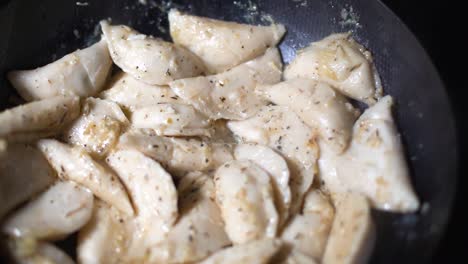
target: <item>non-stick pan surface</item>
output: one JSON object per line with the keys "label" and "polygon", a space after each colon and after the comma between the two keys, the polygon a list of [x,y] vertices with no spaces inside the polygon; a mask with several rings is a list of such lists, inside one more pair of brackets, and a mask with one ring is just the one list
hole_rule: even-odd
{"label": "non-stick pan surface", "polygon": [[457,145],[453,117],[446,92],[436,71],[427,55],[415,38],[396,16],[380,2],[375,0],[260,0],[256,1],[210,0],[176,0],[172,1],[134,0],[91,0],[79,2],[73,0],[17,1],[13,0],[0,7],[0,106],[4,108],[11,105],[12,89],[3,76],[7,70],[32,68],[45,64],[74,50],[85,46],[99,38],[99,30],[96,26],[99,20],[111,18],[114,23],[123,23],[134,27],[144,33],[168,38],[166,12],[169,7],[176,7],[194,14],[222,19],[253,23],[267,23],[271,18],[286,25],[288,33],[280,46],[286,63],[294,57],[294,51],[333,32],[352,31],[354,37],[372,51],[378,69],[382,78],[385,92],[392,95],[396,100],[395,114],[407,152],[407,157],[412,171],[412,181],[423,205],[419,213],[402,215],[374,212],[378,232],[376,246],[372,259],[372,263],[423,263],[429,260],[443,232],[448,218],[456,183]]}

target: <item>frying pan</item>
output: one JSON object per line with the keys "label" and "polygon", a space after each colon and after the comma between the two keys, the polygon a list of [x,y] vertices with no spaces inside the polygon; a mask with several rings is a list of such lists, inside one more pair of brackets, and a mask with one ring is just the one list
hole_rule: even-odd
{"label": "frying pan", "polygon": [[[354,37],[373,53],[377,68],[382,78],[385,93],[390,94],[396,99],[395,115],[406,150],[406,154],[412,174],[412,181],[423,205],[419,212],[412,214],[394,214],[374,211],[373,215],[377,226],[377,242],[371,259],[371,263],[423,263],[429,261],[443,233],[450,211],[456,184],[457,160],[457,145],[454,120],[445,89],[429,57],[413,35],[397,17],[379,1],[371,0],[262,0],[255,1],[241,0],[201,0],[197,1],[185,0],[162,1],[150,0],[86,0],[82,2],[58,0],[31,1],[23,0],[13,0],[0,5],[0,105],[2,109],[11,106],[15,93],[4,77],[5,72],[12,69],[27,69],[43,65],[72,51],[90,44],[99,38],[99,28],[95,26],[100,19],[111,18],[113,23],[121,23],[129,25],[144,33],[169,39],[165,12],[171,6],[198,15],[241,22],[264,24],[272,19],[286,25],[288,32],[280,47],[286,64],[294,58],[294,51],[333,32],[351,31]],[[73,255],[73,240],[63,242],[65,249]]]}

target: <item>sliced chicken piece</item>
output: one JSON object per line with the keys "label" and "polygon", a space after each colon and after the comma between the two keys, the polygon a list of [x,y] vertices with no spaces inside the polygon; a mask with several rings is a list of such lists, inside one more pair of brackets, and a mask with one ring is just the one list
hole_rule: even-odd
{"label": "sliced chicken piece", "polygon": [[281,155],[277,153],[273,150],[265,146],[249,143],[251,144],[240,144],[235,149],[235,158],[238,160],[250,160],[259,166],[271,176],[271,178],[275,192],[275,203],[280,215],[280,222],[279,226],[281,227],[288,218],[291,201],[291,192],[289,186],[289,181],[290,175],[288,165]]}
{"label": "sliced chicken piece", "polygon": [[171,176],[163,169],[159,163],[139,152],[135,150],[121,150],[113,153],[106,158],[106,162],[119,176],[128,191],[135,208],[137,217],[144,225],[154,225],[159,227],[162,235],[168,232],[177,219],[178,215],[177,202],[177,191]]}
{"label": "sliced chicken piece", "polygon": [[217,252],[206,259],[199,263],[204,264],[229,264],[248,263],[265,264],[270,263],[270,261],[273,257],[278,251],[281,247],[281,241],[273,239],[264,239],[260,240],[257,240],[247,243],[226,248]]}
{"label": "sliced chicken piece", "polygon": [[99,96],[100,98],[112,101],[117,103],[124,109],[132,112],[137,109],[143,107],[153,106],[160,103],[177,103],[181,101],[175,93],[167,86],[151,85],[145,83],[134,78],[129,74],[123,72],[123,73],[117,75],[114,80],[109,89],[102,92]]}
{"label": "sliced chicken piece", "polygon": [[56,135],[67,125],[79,115],[80,111],[79,98],[74,96],[59,96],[18,106],[4,111],[0,113],[0,136],[10,141],[28,141],[42,137]]}
{"label": "sliced chicken piece", "polygon": [[298,52],[296,58],[285,69],[284,76],[286,80],[297,78],[310,78],[328,83],[344,94],[352,98],[369,104],[373,104],[381,97],[382,89],[380,78],[374,65],[371,53],[362,46],[354,41],[349,34],[333,34],[319,41],[311,43],[310,46]]}
{"label": "sliced chicken piece", "polygon": [[276,46],[286,32],[285,26],[278,24],[273,24],[269,26],[256,26],[218,20],[202,17],[194,16],[179,12],[178,10],[172,9],[169,13],[170,33],[174,42],[187,48],[202,59],[210,72],[216,73],[224,71],[263,54],[268,47]]}
{"label": "sliced chicken piece", "polygon": [[32,146],[21,144],[8,144],[2,155],[0,155],[0,219],[11,210],[20,204],[44,190],[53,183],[56,178],[55,173],[39,150]]}
{"label": "sliced chicken piece", "polygon": [[297,250],[293,250],[288,257],[285,262],[282,263],[287,264],[314,264],[319,263],[312,258],[304,254]]}
{"label": "sliced chicken piece", "polygon": [[4,153],[5,153],[8,146],[8,142],[5,140],[1,138],[0,139],[0,159]]}
{"label": "sliced chicken piece", "polygon": [[226,162],[233,159],[232,148],[231,144],[213,143],[208,141],[193,138],[189,139],[159,136],[139,130],[133,130],[121,135],[119,142],[118,147],[124,149],[135,149],[156,160],[162,164],[175,176],[180,176],[191,171],[206,171],[216,169]]}
{"label": "sliced chicken piece", "polygon": [[152,247],[149,262],[154,263],[190,263],[201,260],[231,243],[227,235],[224,230],[224,225],[219,208],[214,201],[215,195],[215,190],[213,180],[205,174],[198,172],[194,172],[188,174],[181,179],[178,189],[179,192],[180,218],[176,224],[168,234],[168,238]]}
{"label": "sliced chicken piece", "polygon": [[64,137],[68,143],[81,146],[89,153],[98,157],[104,156],[117,142],[121,132],[125,126],[129,124],[129,122],[119,106],[115,102],[94,98],[87,98],[84,102],[82,107],[81,116],[75,121],[73,123],[64,134]]}
{"label": "sliced chicken piece", "polygon": [[[116,263],[130,263],[129,259],[141,261],[146,249],[141,243],[137,245],[141,247],[134,246],[136,240],[143,244],[144,233],[138,229],[134,219],[122,214],[118,210],[99,200],[96,200],[92,218],[85,227],[80,230],[78,237],[77,257],[78,263],[87,264]],[[133,262],[136,263],[143,263],[141,262]]]}
{"label": "sliced chicken piece", "polygon": [[163,85],[177,79],[191,77],[200,75],[204,73],[205,67],[200,59],[188,50],[181,46],[170,43],[154,37],[145,35],[129,27],[122,25],[111,26],[107,21],[102,21],[101,26],[104,36],[107,41],[111,57],[115,64],[123,70],[135,78],[148,84],[159,85]]}
{"label": "sliced chicken piece", "polygon": [[266,105],[265,101],[255,94],[255,86],[262,84],[274,84],[280,81],[282,65],[278,49],[274,48],[269,48],[264,55],[260,57],[242,64],[228,71],[215,75],[190,78],[178,80],[170,83],[171,88],[181,98],[212,119],[226,119],[243,120],[255,114],[261,106]]}
{"label": "sliced chicken piece", "polygon": [[86,97],[96,95],[102,89],[111,69],[112,63],[108,50],[106,42],[103,40],[89,47],[82,50],[78,50],[56,61],[42,67],[32,70],[11,71],[7,75],[7,77],[17,91],[26,101],[30,101],[46,99],[62,95],[74,95],[82,97]]}
{"label": "sliced chicken piece", "polygon": [[7,218],[3,224],[2,231],[9,235],[19,237],[32,237],[41,240],[52,240],[61,239],[78,230],[90,219],[93,209],[93,194],[87,189],[69,181],[59,181],[53,186]]}
{"label": "sliced chicken piece", "polygon": [[251,161],[244,160],[242,161],[234,161],[228,162],[221,166],[215,173],[216,199],[220,207],[221,211],[226,227],[226,232],[233,243],[238,244],[246,243],[255,240],[269,237],[272,238],[276,236],[279,218],[274,203],[274,193],[269,175],[261,168]]}
{"label": "sliced chicken piece", "polygon": [[12,256],[17,264],[74,264],[73,259],[60,249],[54,245],[46,242],[40,242],[34,239],[35,238],[26,237],[24,238],[11,238],[7,241],[8,247]]}
{"label": "sliced chicken piece", "polygon": [[157,243],[162,241],[160,227],[155,223],[150,225],[141,221],[137,218],[122,214],[121,212],[97,199],[95,206],[93,217],[84,228],[80,230],[78,237],[78,243],[77,254],[79,263],[88,264],[113,263],[155,263],[149,260]]}
{"label": "sliced chicken piece", "polygon": [[335,210],[328,195],[318,189],[311,189],[306,195],[304,199],[304,204],[302,210],[303,214],[315,214],[320,215],[322,219],[328,219],[333,220],[335,212]]}
{"label": "sliced chicken piece", "polygon": [[270,262],[270,263],[291,264],[314,264],[318,263],[314,259],[298,250],[296,248],[289,246],[286,244],[284,244],[279,251]]}
{"label": "sliced chicken piece", "polygon": [[228,124],[229,129],[244,142],[253,142],[268,146],[278,151],[287,160],[290,171],[291,207],[291,215],[293,215],[301,209],[304,195],[309,189],[317,171],[316,164],[318,157],[318,149],[313,132],[297,115],[288,108],[284,106],[265,106],[259,110],[257,114],[249,119],[242,121],[230,121]]}
{"label": "sliced chicken piece", "polygon": [[173,136],[209,136],[211,133],[211,124],[210,120],[190,105],[164,103],[138,109],[132,114],[131,121],[133,127],[140,129],[153,129],[158,135]]}
{"label": "sliced chicken piece", "polygon": [[94,160],[80,147],[71,147],[56,140],[48,139],[38,141],[38,147],[42,152],[51,165],[57,172],[60,178],[73,181],[89,189],[99,198],[111,204],[123,212],[129,215],[133,215],[133,210],[125,189],[118,177]]}
{"label": "sliced chicken piece", "polygon": [[270,86],[263,86],[259,88],[264,97],[275,104],[288,106],[292,110],[308,125],[312,128],[317,129],[322,139],[329,144],[336,152],[341,153],[347,148],[351,137],[353,124],[359,112],[347,101],[347,99],[337,92],[327,84],[308,79],[292,79]]}
{"label": "sliced chicken piece", "polygon": [[325,183],[327,188],[332,194],[350,190],[362,193],[368,197],[373,207],[383,210],[394,212],[413,212],[419,209],[419,202],[410,182],[410,176],[404,155],[402,143],[393,119],[391,111],[393,100],[390,96],[386,96],[373,106],[365,111],[355,124],[353,130],[353,137],[350,147],[344,154],[337,156],[325,146],[321,146],[321,156],[319,161],[321,178]]}
{"label": "sliced chicken piece", "polygon": [[336,214],[323,258],[321,263],[328,264],[338,264],[367,263],[373,248],[375,239],[375,229],[371,217],[369,204],[365,197],[356,193],[346,193],[340,195],[335,204],[336,210]]}
{"label": "sliced chicken piece", "polygon": [[327,198],[323,196],[318,190],[312,190],[305,196],[305,203],[307,203],[307,211],[303,211],[303,214],[296,214],[282,233],[281,238],[292,245],[296,249],[314,259],[321,259],[324,253],[330,231],[334,217],[334,210]]}
{"label": "sliced chicken piece", "polygon": [[124,149],[135,149],[156,160],[162,164],[172,173],[179,175],[184,173],[187,171],[201,171],[207,169],[209,165],[209,159],[207,163],[206,160],[210,158],[208,145],[197,139],[190,139],[167,137],[160,136],[139,130],[133,130],[122,135],[119,141],[118,147]]}

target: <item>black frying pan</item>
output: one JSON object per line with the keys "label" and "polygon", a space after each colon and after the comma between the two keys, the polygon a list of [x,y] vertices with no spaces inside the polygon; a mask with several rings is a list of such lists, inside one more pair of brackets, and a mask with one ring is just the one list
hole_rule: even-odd
{"label": "black frying pan", "polygon": [[76,49],[84,47],[99,38],[99,30],[94,27],[99,20],[111,17],[114,23],[127,24],[144,33],[168,38],[166,15],[162,12],[170,6],[174,6],[197,15],[249,23],[266,23],[268,13],[277,21],[286,25],[288,33],[281,46],[285,62],[291,61],[295,50],[331,33],[352,30],[354,37],[372,51],[384,85],[385,92],[395,97],[397,103],[395,114],[407,151],[407,156],[412,172],[412,180],[417,192],[423,203],[423,210],[414,214],[401,215],[378,212],[373,213],[378,228],[377,243],[372,259],[372,263],[421,263],[429,261],[443,232],[448,219],[456,184],[457,156],[457,146],[453,116],[445,89],[435,69],[427,55],[416,39],[397,17],[380,2],[373,0],[260,0],[256,1],[210,0],[183,0],[163,1],[147,0],[145,6],[137,0],[84,0],[82,4],[75,0],[11,1],[0,6],[0,106],[4,108],[11,105],[13,90],[3,77],[7,70],[32,68],[43,65]]}

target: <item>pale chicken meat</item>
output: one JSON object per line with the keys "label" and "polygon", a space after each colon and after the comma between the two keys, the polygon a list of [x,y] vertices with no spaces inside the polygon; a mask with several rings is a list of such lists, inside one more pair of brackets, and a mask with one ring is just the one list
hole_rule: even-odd
{"label": "pale chicken meat", "polygon": [[60,178],[73,181],[89,189],[99,198],[111,204],[123,212],[132,216],[134,212],[126,191],[119,179],[115,174],[93,159],[80,147],[73,147],[52,139],[44,139],[37,142],[38,147],[55,170]]}
{"label": "pale chicken meat", "polygon": [[270,261],[274,256],[280,249],[282,244],[280,240],[270,238],[268,239],[256,240],[248,243],[237,245],[220,250],[203,261],[199,264],[229,264],[248,263],[265,264],[270,263]]}
{"label": "pale chicken meat", "polygon": [[312,128],[317,130],[322,140],[331,146],[336,152],[341,153],[347,148],[351,137],[353,123],[357,116],[357,110],[348,102],[346,98],[337,92],[327,84],[308,79],[292,79],[270,86],[263,86],[259,88],[259,92],[270,101],[278,105],[288,106],[292,110],[308,125]]}
{"label": "pale chicken meat", "polygon": [[56,61],[42,67],[32,70],[28,70],[12,71],[7,74],[7,77],[17,91],[26,101],[30,101],[46,99],[62,95],[70,96],[73,95],[84,97],[95,95],[101,91],[108,77],[112,65],[112,61],[109,55],[107,44],[103,39],[97,43],[89,47],[82,50],[78,50]]}
{"label": "pale chicken meat", "polygon": [[43,191],[55,181],[56,176],[54,171],[40,151],[33,146],[25,144],[8,144],[0,157],[0,219],[17,206],[22,203]]}
{"label": "pale chicken meat", "polygon": [[274,84],[280,81],[281,77],[282,64],[280,56],[277,48],[271,48],[266,51],[264,55],[235,67],[228,71],[217,74],[218,75],[205,76],[183,79],[172,82],[169,85],[178,96],[212,119],[226,119],[243,120],[255,114],[261,106],[266,105],[265,100],[255,94],[255,87],[261,84]]}
{"label": "pale chicken meat", "polygon": [[222,216],[226,226],[225,229],[229,237],[234,244],[241,244],[264,238],[271,238],[275,237],[278,229],[279,216],[274,203],[274,195],[270,176],[262,169],[253,162],[246,160],[228,162],[221,166],[216,172],[214,178],[216,189],[216,200],[220,207]]}
{"label": "pale chicken meat", "polygon": [[151,250],[149,262],[154,263],[190,263],[201,260],[231,243],[224,229],[224,223],[219,209],[215,201],[215,189],[213,181],[209,176],[199,172],[192,172],[183,177],[180,182],[178,188],[179,194],[180,218],[176,224],[169,232],[167,239],[156,244]]}
{"label": "pale chicken meat", "polygon": [[255,116],[243,121],[232,121],[228,122],[228,126],[233,133],[245,142],[252,142],[268,146],[277,151],[285,158],[288,163],[290,174],[291,204],[290,214],[292,215],[298,212],[302,205],[304,195],[309,189],[317,172],[317,161],[319,152],[314,133],[294,112],[287,107],[283,106],[264,106]]}
{"label": "pale chicken meat", "polygon": [[234,159],[233,154],[233,148],[232,144],[227,144],[219,143],[193,138],[180,138],[159,136],[151,133],[146,133],[140,130],[132,130],[122,135],[119,140],[118,148],[127,149],[135,149],[156,160],[162,164],[175,176],[180,176],[191,171],[208,171],[216,169],[221,165],[228,161]]}
{"label": "pale chicken meat", "polygon": [[324,255],[322,261],[323,264],[348,264],[367,263],[373,248],[375,239],[375,227],[372,220],[369,203],[365,197],[356,193],[341,193],[335,202],[336,213]]}
{"label": "pale chicken meat", "polygon": [[289,245],[283,241],[283,245],[280,249],[278,253],[274,254],[276,255],[271,259],[269,263],[290,264],[314,264],[318,263],[315,259],[303,253],[290,245]]}
{"label": "pale chicken meat", "polygon": [[172,136],[209,136],[211,133],[211,121],[205,116],[190,105],[180,104],[175,104],[163,103],[138,109],[133,112],[131,118],[131,126],[138,129],[152,129],[157,135]]}
{"label": "pale chicken meat", "polygon": [[111,25],[106,21],[102,21],[101,24],[102,31],[108,44],[110,54],[113,61],[118,66],[125,72],[137,79],[149,84],[158,85],[164,85],[174,80],[201,75],[205,70],[203,63],[199,58],[184,47],[143,34],[127,26],[121,25]]}
{"label": "pale chicken meat", "polygon": [[395,212],[413,212],[419,209],[419,201],[411,185],[409,173],[404,154],[402,143],[392,116],[391,109],[394,100],[389,96],[385,96],[377,104],[366,110],[356,122],[353,129],[353,137],[349,149],[341,155],[337,156],[325,146],[321,146],[321,156],[319,162],[321,179],[325,182],[326,188],[332,193],[338,193],[350,190],[364,194],[369,198],[372,206],[378,209]]}
{"label": "pale chicken meat", "polygon": [[316,264],[319,263],[309,256],[304,254],[297,250],[292,250],[285,260],[282,262],[280,263],[285,264]]}
{"label": "pale chicken meat", "polygon": [[319,41],[311,43],[308,47],[297,52],[296,58],[286,68],[284,72],[284,76],[286,80],[297,78],[309,78],[325,82],[334,87],[342,93],[352,98],[369,104],[373,104],[381,97],[382,89],[380,78],[375,68],[371,54],[364,47],[353,40],[349,34],[333,34]]}
{"label": "pale chicken meat", "polygon": [[93,194],[87,189],[69,181],[59,181],[54,185],[8,217],[2,225],[2,232],[11,236],[22,237],[30,237],[42,240],[51,240],[62,239],[68,235],[78,230],[87,223],[91,216],[93,209]]}
{"label": "pale chicken meat", "polygon": [[305,203],[307,207],[304,206],[302,213],[294,216],[281,234],[283,241],[290,243],[294,248],[314,259],[320,260],[323,256],[334,217],[334,209],[328,198],[323,195],[320,191],[315,189],[308,192],[305,198]]}
{"label": "pale chicken meat", "polygon": [[[353,39],[350,33],[330,35],[296,52],[296,56],[284,71],[279,44],[286,32],[284,25],[271,21],[270,25],[251,25],[197,16],[172,9],[167,14],[172,42],[145,34],[125,25],[110,25],[111,18],[100,22],[101,40],[93,45],[69,54],[47,65],[31,70],[9,71],[7,78],[26,103],[0,113],[0,232],[11,256],[17,263],[75,263],[72,259],[49,241],[59,241],[78,231],[76,262],[82,264],[132,263],[153,264],[212,263],[354,264],[367,262],[373,250],[375,234],[370,208],[395,213],[415,213],[421,206],[412,186],[403,146],[391,112],[393,98],[383,95],[382,84],[371,53]],[[167,6],[157,6],[165,13]]]}
{"label": "pale chicken meat", "polygon": [[121,132],[129,123],[125,115],[117,104],[111,101],[104,100],[90,97],[84,100],[80,117],[74,121],[64,134],[65,140],[69,143],[83,147],[86,151],[95,156],[101,157],[107,153],[117,142]]}
{"label": "pale chicken meat", "polygon": [[106,159],[107,164],[117,173],[125,186],[127,190],[135,208],[137,219],[146,225],[154,225],[161,229],[161,234],[165,235],[176,221],[178,216],[177,201],[177,191],[171,176],[164,170],[158,162],[135,150],[119,150],[109,155]]}
{"label": "pale chicken meat", "polygon": [[5,155],[7,147],[8,147],[8,142],[5,140],[0,138],[0,159]]}
{"label": "pale chicken meat", "polygon": [[103,99],[115,102],[121,107],[126,110],[132,112],[139,108],[151,106],[161,103],[181,103],[178,97],[168,86],[150,85],[138,80],[126,73],[119,73],[114,79],[109,89],[105,90],[98,96]]}
{"label": "pale chicken meat", "polygon": [[56,96],[56,97],[28,103],[4,111],[0,113],[0,136],[9,141],[32,141],[42,137],[53,136],[61,133],[65,126],[75,119],[80,114],[80,107],[79,98],[75,96]]}
{"label": "pale chicken meat", "polygon": [[170,33],[174,42],[185,47],[201,58],[205,64],[209,72],[216,73],[224,71],[263,54],[267,48],[276,46],[282,38],[286,31],[284,26],[280,24],[273,24],[269,26],[256,26],[218,20],[186,14],[173,9],[169,13]]}
{"label": "pale chicken meat", "polygon": [[234,153],[236,160],[250,160],[267,172],[271,178],[275,194],[275,202],[280,218],[279,226],[282,226],[284,222],[288,219],[291,200],[291,192],[289,186],[290,175],[288,165],[282,156],[270,148],[265,146],[249,143],[251,144],[241,144],[236,147]]}
{"label": "pale chicken meat", "polygon": [[335,211],[334,207],[331,202],[331,197],[323,191],[315,188],[311,188],[311,190],[305,195],[302,211],[303,214],[316,214],[320,215],[320,217],[324,219],[328,219],[332,220],[334,217]]}
{"label": "pale chicken meat", "polygon": [[143,263],[145,252],[147,248],[145,239],[152,234],[145,231],[145,228],[139,226],[133,218],[121,213],[120,211],[99,200],[96,200],[92,217],[86,226],[79,231],[78,238],[77,257],[78,263],[87,264],[120,263]]}
{"label": "pale chicken meat", "polygon": [[24,238],[9,238],[7,242],[7,246],[16,264],[73,264],[76,262],[74,260],[58,247],[48,242],[38,241],[33,238],[28,237]]}

